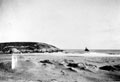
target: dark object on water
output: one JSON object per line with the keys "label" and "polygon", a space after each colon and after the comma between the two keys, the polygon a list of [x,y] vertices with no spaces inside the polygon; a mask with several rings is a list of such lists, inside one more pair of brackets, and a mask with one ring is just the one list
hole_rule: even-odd
{"label": "dark object on water", "polygon": [[86,47],[84,51],[90,52],[89,51],[89,49]]}

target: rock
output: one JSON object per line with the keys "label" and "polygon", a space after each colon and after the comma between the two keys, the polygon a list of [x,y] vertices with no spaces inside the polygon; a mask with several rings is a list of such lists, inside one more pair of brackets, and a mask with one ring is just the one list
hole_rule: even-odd
{"label": "rock", "polygon": [[85,69],[86,68],[84,64],[83,63],[79,63],[78,65],[80,69]]}
{"label": "rock", "polygon": [[60,82],[55,79],[53,79],[49,82]]}
{"label": "rock", "polygon": [[42,60],[44,61],[40,61],[40,63],[44,63],[51,64],[53,63],[48,60]]}
{"label": "rock", "polygon": [[94,72],[98,70],[97,66],[92,64],[85,63],[85,68],[89,70]]}
{"label": "rock", "polygon": [[109,71],[120,71],[120,65],[108,65],[100,67],[99,68],[99,69]]}
{"label": "rock", "polygon": [[79,67],[78,64],[79,63],[68,63],[68,65],[67,66],[76,68]]}

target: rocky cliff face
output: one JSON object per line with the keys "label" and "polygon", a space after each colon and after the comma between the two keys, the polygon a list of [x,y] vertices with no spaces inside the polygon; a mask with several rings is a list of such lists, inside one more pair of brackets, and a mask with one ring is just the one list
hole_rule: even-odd
{"label": "rocky cliff face", "polygon": [[4,43],[0,43],[0,53],[3,54],[19,53],[42,53],[49,52],[49,53],[62,51],[62,50],[52,45],[47,44],[45,43],[31,42],[8,42]]}

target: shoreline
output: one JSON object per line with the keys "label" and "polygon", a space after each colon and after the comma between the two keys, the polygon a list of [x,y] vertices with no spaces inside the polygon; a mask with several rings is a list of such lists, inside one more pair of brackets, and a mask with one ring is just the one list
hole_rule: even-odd
{"label": "shoreline", "polygon": [[[88,52],[83,54],[77,53],[24,53],[18,54],[14,53],[13,55],[27,56],[68,56],[69,57],[70,56],[75,57],[73,56],[78,57],[120,57],[120,55],[117,54],[115,55],[106,54],[102,53]],[[11,55],[13,54],[9,54],[7,55]],[[3,55],[4,55],[4,54],[3,53]]]}

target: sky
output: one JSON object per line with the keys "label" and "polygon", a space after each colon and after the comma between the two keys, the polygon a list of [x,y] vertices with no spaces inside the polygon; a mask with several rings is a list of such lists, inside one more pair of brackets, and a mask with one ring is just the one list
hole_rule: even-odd
{"label": "sky", "polygon": [[87,47],[91,49],[120,49],[120,0],[0,0],[0,42],[4,42],[27,41],[41,42],[51,44],[60,48],[67,49],[83,49]]}

